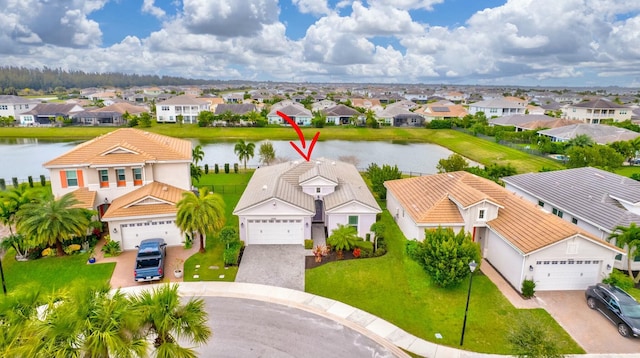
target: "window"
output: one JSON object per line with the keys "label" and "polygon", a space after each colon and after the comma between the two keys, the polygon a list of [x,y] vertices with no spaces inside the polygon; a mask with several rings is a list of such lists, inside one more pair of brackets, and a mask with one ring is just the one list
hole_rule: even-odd
{"label": "window", "polygon": [[126,184],[125,174],[125,170],[123,169],[116,169],[116,173],[117,185],[119,187],[125,186]]}
{"label": "window", "polygon": [[593,119],[592,122],[592,124],[599,124],[599,119]]}
{"label": "window", "polygon": [[555,208],[553,208],[552,211],[553,214],[561,218],[563,217],[563,212]]}
{"label": "window", "polygon": [[545,203],[544,202],[539,200],[538,203],[538,204],[540,207],[544,207]]}
{"label": "window", "polygon": [[485,219],[485,209],[480,209],[478,213],[478,219],[483,220]]}
{"label": "window", "polygon": [[134,186],[138,186],[142,185],[142,168],[134,168],[132,169],[133,173],[133,176]]}
{"label": "window", "polygon": [[358,226],[358,216],[349,216],[348,219],[348,226],[355,228],[357,232]]}
{"label": "window", "polygon": [[161,110],[164,111],[169,111],[169,106],[161,106]]}
{"label": "window", "polygon": [[66,172],[65,170],[66,178],[66,186],[69,187],[78,186],[78,180],[77,171],[75,170],[67,170]]}
{"label": "window", "polygon": [[619,254],[615,256],[615,260],[617,261],[621,261],[622,259],[622,254]]}
{"label": "window", "polygon": [[321,188],[317,187],[316,189],[316,193],[321,193]]}
{"label": "window", "polygon": [[109,187],[109,183],[108,170],[106,169],[103,169],[99,170],[99,176],[100,186],[101,188],[105,188]]}
{"label": "window", "polygon": [[8,110],[8,106],[6,105],[0,105],[0,110]]}
{"label": "window", "polygon": [[628,114],[627,113],[627,111],[625,110],[620,110],[619,114],[624,115]]}
{"label": "window", "polygon": [[578,224],[578,219],[574,217],[573,219],[572,217],[572,223],[576,225]]}

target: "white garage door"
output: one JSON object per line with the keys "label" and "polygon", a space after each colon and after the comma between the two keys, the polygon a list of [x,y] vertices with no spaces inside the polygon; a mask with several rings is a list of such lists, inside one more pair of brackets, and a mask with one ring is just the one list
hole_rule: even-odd
{"label": "white garage door", "polygon": [[122,242],[123,250],[135,250],[137,245],[144,239],[155,238],[163,238],[168,246],[182,245],[182,239],[180,231],[175,224],[174,220],[153,220],[135,223],[123,224],[120,225],[122,236]]}
{"label": "white garage door", "polygon": [[266,219],[264,220],[257,219],[253,220],[247,220],[248,224],[248,239],[247,245],[254,244],[293,244],[302,245],[304,242],[304,236],[302,220],[300,219]]}
{"label": "white garage door", "polygon": [[551,260],[547,261],[537,261],[534,270],[534,278],[536,285],[535,289],[539,291],[558,290],[582,290],[589,286],[598,282],[598,275],[602,261],[598,260]]}

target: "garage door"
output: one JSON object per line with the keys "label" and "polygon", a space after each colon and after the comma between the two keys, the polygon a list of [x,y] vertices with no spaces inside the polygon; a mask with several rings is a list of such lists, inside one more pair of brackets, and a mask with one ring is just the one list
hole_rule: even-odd
{"label": "garage door", "polygon": [[248,239],[247,245],[254,244],[293,244],[302,245],[304,242],[304,236],[302,220],[300,219],[274,219],[262,220],[257,219],[253,220],[247,220],[248,224]]}
{"label": "garage door", "polygon": [[598,275],[602,261],[600,260],[551,260],[547,261],[537,261],[534,270],[534,278],[536,285],[536,290],[540,291],[553,290],[582,290],[589,286],[598,282]]}
{"label": "garage door", "polygon": [[180,231],[173,220],[154,220],[135,223],[123,224],[120,225],[122,236],[122,245],[124,250],[134,250],[136,247],[142,240],[150,238],[163,238],[169,246],[182,245],[182,237]]}

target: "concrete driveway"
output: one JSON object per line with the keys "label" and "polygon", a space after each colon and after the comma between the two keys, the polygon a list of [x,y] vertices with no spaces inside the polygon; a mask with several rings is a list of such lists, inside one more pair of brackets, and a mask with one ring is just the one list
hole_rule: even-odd
{"label": "concrete driveway", "polygon": [[615,326],[598,311],[590,309],[587,305],[583,291],[541,291],[536,293],[536,297],[542,308],[546,309],[555,319],[587,353],[640,353],[640,338],[625,338],[619,335]]}
{"label": "concrete driveway", "polygon": [[302,245],[250,245],[245,248],[236,277],[236,282],[253,283],[287,288],[304,291],[305,251]]}

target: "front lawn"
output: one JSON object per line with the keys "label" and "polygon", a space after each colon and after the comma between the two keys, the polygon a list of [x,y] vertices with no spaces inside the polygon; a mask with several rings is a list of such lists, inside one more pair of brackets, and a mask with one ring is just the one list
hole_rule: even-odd
{"label": "front lawn", "polygon": [[[352,260],[330,263],[306,271],[306,292],[334,299],[359,308],[378,316],[425,340],[458,348],[460,338],[468,287],[466,282],[453,289],[443,289],[433,285],[422,268],[404,254],[404,237],[386,210],[381,218],[387,228],[386,239],[389,252],[381,258]],[[539,320],[546,326],[564,354],[585,353],[544,309],[516,310],[486,276],[479,274],[474,276],[464,344],[464,349],[477,352],[504,354],[512,353],[506,338],[509,332],[523,320]],[[443,339],[436,339],[435,333],[440,333]]]}
{"label": "front lawn", "polygon": [[71,282],[78,280],[83,280],[90,283],[109,282],[115,267],[115,263],[105,263],[87,264],[88,254],[85,253],[59,257],[50,257],[21,262],[15,260],[15,251],[10,248],[2,260],[7,289],[9,293],[21,287],[39,287],[43,293],[47,293],[68,287]]}
{"label": "front lawn", "polygon": [[[223,259],[223,255],[224,245],[219,239],[217,235],[208,235],[206,242],[206,254],[196,253],[184,262],[184,281],[223,281],[234,282],[238,268],[237,266],[230,267],[225,269]],[[232,213],[254,171],[250,170],[247,171],[241,170],[236,174],[231,171],[228,175],[222,171],[216,174],[211,171],[209,174],[203,175],[197,184],[197,186],[201,187],[205,186],[220,194],[225,202],[226,210],[226,226],[238,227],[238,218]],[[197,237],[192,244],[199,245]],[[197,264],[201,266],[196,270]],[[198,274],[198,278],[193,277]]]}

